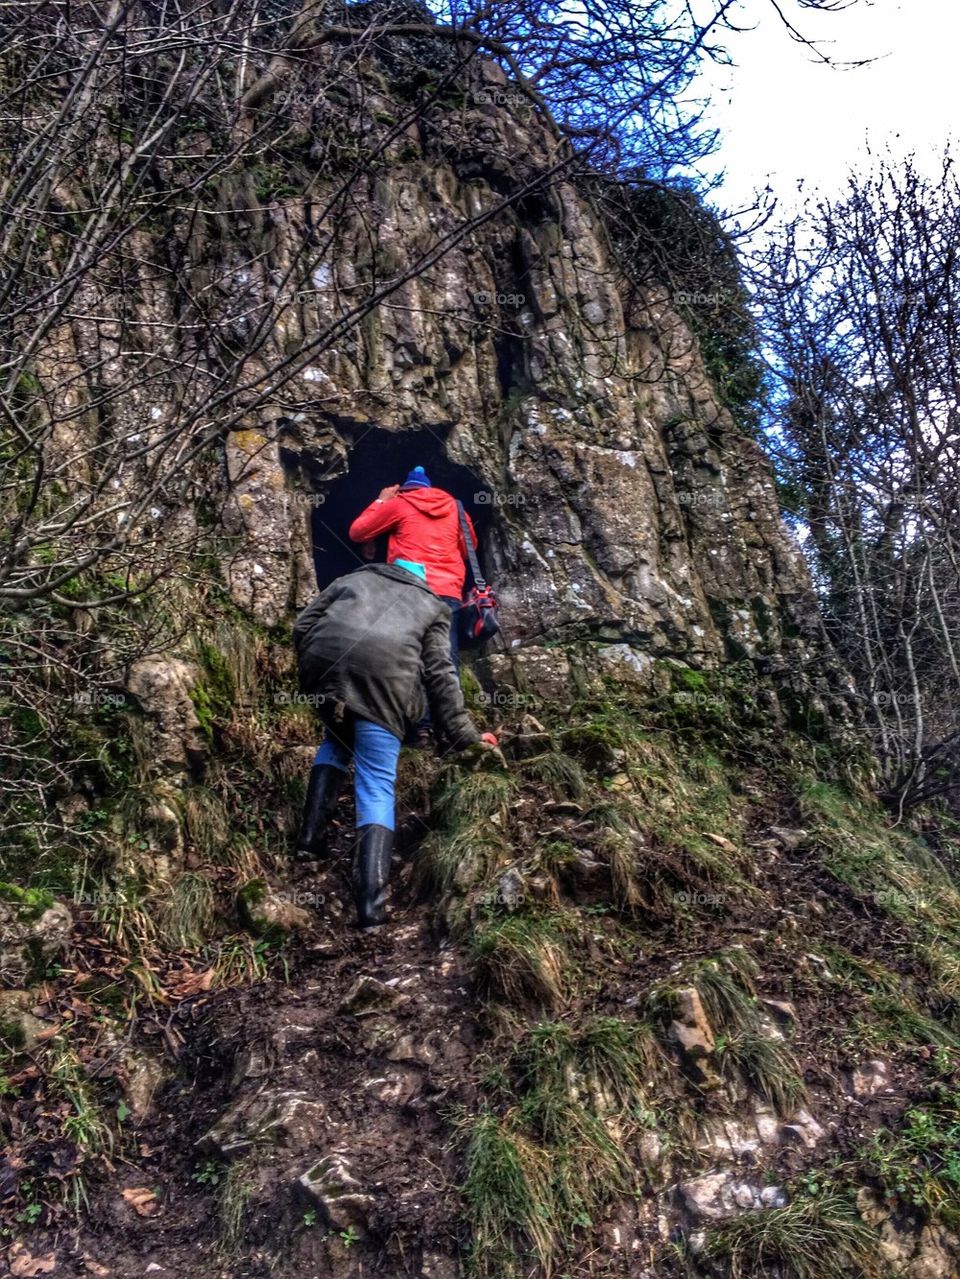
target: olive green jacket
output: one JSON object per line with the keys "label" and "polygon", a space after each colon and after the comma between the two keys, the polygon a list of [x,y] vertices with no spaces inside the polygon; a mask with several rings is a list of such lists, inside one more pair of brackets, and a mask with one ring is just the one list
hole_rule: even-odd
{"label": "olive green jacket", "polygon": [[455,749],[464,749],[479,740],[480,734],[468,716],[450,654],[450,610],[447,604],[413,573],[396,565],[366,565],[334,581],[298,616],[293,630],[302,690],[317,697],[319,714],[327,723],[333,723],[339,707],[380,725],[401,739],[424,715],[424,687],[433,720]]}

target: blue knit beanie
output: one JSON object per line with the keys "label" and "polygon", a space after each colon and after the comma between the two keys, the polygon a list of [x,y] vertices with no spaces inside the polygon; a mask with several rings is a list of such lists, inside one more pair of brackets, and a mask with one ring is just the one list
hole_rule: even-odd
{"label": "blue knit beanie", "polygon": [[401,488],[406,489],[414,487],[432,487],[431,482],[422,466],[417,466],[410,471]]}

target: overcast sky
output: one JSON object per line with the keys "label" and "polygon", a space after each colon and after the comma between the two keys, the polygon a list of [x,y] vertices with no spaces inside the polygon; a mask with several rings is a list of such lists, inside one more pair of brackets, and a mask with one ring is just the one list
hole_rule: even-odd
{"label": "overcast sky", "polygon": [[710,163],[725,170],[727,176],[717,202],[731,209],[749,200],[753,190],[771,183],[784,212],[797,203],[797,181],[804,179],[806,193],[834,194],[841,189],[849,166],[865,164],[867,144],[878,150],[889,144],[895,155],[915,151],[921,160],[940,151],[952,130],[960,98],[960,2],[956,0],[863,0],[847,11],[831,14],[802,12],[789,1],[781,6],[795,16],[805,34],[823,36],[822,47],[839,62],[875,57],[873,64],[846,71],[819,65],[809,51],[792,42],[767,0],[752,0],[756,28],[728,37],[735,67],[706,68],[701,85],[714,97],[708,120],[722,130],[720,152]]}

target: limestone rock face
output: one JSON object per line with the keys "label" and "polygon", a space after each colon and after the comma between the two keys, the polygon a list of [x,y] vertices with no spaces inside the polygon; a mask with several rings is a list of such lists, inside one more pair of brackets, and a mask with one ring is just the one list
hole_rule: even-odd
{"label": "limestone rock face", "polygon": [[[266,627],[285,622],[316,590],[310,546],[346,543],[344,513],[333,516],[332,488],[346,477],[356,490],[355,515],[373,495],[363,471],[373,431],[386,442],[414,430],[446,465],[474,478],[473,501],[490,515],[481,552],[501,595],[505,633],[512,644],[551,634],[584,635],[611,643],[605,660],[633,664],[669,654],[708,667],[730,657],[758,658],[827,692],[822,656],[826,644],[802,556],[780,519],[770,464],[720,400],[695,338],[662,287],[637,288],[624,278],[601,214],[581,185],[554,173],[555,141],[537,112],[506,109],[486,89],[503,73],[482,63],[467,74],[462,111],[387,142],[377,169],[352,181],[349,209],[305,225],[305,198],[287,193],[235,210],[216,233],[216,288],[203,287],[204,323],[243,347],[243,315],[263,318],[238,380],[257,391],[249,412],[239,397],[217,444],[220,494],[213,530],[224,585],[236,604]],[[165,239],[188,235],[176,224],[167,238],[138,234],[132,255],[142,273],[131,281],[144,322],[164,327],[167,361],[206,369],[189,325],[181,329]],[[175,761],[199,747],[185,699],[188,671],[148,656],[131,672],[130,688],[160,722],[161,749]],[[156,384],[124,394],[124,429],[163,424],[201,408],[200,392]],[[396,277],[388,296],[330,340],[331,327],[380,281]],[[377,70],[377,111],[363,128],[375,142],[380,119],[403,114]],[[57,336],[60,363],[95,340],[79,321]],[[184,243],[183,277],[207,280],[213,267]],[[443,239],[446,247],[429,269],[405,280],[406,266]],[[317,173],[306,206],[319,211],[337,182]],[[113,301],[90,283],[87,311],[109,315]],[[189,502],[167,518],[183,533],[198,526]],[[118,353],[114,373],[135,385]]]}
{"label": "limestone rock face", "polygon": [[946,1228],[935,1223],[924,1224],[915,1217],[905,1213],[896,1213],[880,1201],[871,1189],[863,1187],[857,1196],[857,1206],[864,1220],[879,1231],[879,1254],[896,1274],[904,1279],[954,1279],[958,1272],[956,1259],[960,1253],[960,1240]]}

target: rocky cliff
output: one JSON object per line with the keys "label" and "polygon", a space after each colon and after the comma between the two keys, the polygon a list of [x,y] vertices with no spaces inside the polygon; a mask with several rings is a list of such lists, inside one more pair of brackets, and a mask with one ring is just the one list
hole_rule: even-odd
{"label": "rocky cliff", "polygon": [[[728,404],[670,285],[631,272],[600,203],[541,110],[492,63],[471,59],[448,84],[449,48],[412,50],[434,73],[425,104],[410,85],[410,41],[361,57],[326,97],[309,88],[327,63],[268,78],[242,132],[255,138],[271,103],[284,127],[259,156],[200,185],[195,167],[225,144],[202,110],[155,161],[151,181],[201,193],[156,215],[82,278],[76,303],[40,337],[22,393],[24,420],[46,421],[45,462],[127,533],[97,577],[37,608],[18,601],[9,630],[26,689],[28,635],[51,665],[40,693],[10,701],[20,792],[10,806],[10,882],[0,886],[7,1153],[0,1183],[11,1274],[417,1277],[571,1275],[935,1278],[955,1274],[959,902],[948,835],[891,826],[869,797],[870,756],[857,737],[849,680],[833,663],[799,550],[781,523],[769,462]],[[332,859],[294,871],[287,854],[317,728],[296,696],[287,628],[317,586],[356,563],[345,528],[363,505],[417,462],[471,506],[503,605],[505,643],[469,661],[463,685],[474,715],[502,732],[509,768],[470,772],[446,757],[404,755],[392,924],[358,940],[348,922],[349,799],[343,801]],[[86,177],[67,172],[55,194],[66,217],[79,217]],[[96,458],[106,438],[113,463],[108,484]],[[41,249],[54,275],[63,244]]]}

